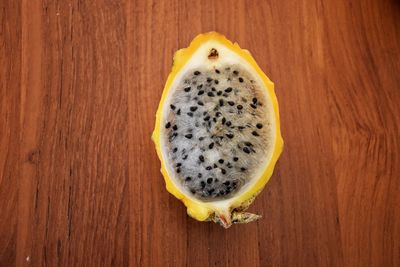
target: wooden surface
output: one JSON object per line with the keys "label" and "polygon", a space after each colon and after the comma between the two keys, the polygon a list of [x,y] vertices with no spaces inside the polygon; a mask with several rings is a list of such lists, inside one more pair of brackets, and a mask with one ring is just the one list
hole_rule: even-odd
{"label": "wooden surface", "polygon": [[[395,0],[267,1],[200,1],[70,1],[0,0],[0,266],[290,266],[400,266],[400,2]],[[165,80],[170,70],[174,51],[187,45],[196,34],[215,29],[250,50],[261,67],[275,83],[281,111],[282,131],[286,146],[272,178],[250,210],[264,215],[257,223],[235,226],[227,230],[211,223],[201,223],[189,218],[183,205],[165,190],[159,163],[150,137],[154,124],[154,116]]]}

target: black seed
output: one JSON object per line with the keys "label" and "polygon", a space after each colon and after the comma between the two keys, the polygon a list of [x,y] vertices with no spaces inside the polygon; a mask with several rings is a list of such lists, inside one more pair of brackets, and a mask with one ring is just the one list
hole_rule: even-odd
{"label": "black seed", "polygon": [[218,91],[217,94],[219,97],[222,93],[222,91]]}
{"label": "black seed", "polygon": [[216,90],[213,86],[211,90],[214,92],[216,91]]}
{"label": "black seed", "polygon": [[182,159],[185,160],[188,158],[188,155],[185,155],[185,157],[184,155]]}
{"label": "black seed", "polygon": [[213,180],[213,178],[208,178],[207,181],[208,184],[211,184]]}
{"label": "black seed", "polygon": [[212,168],[212,166],[208,166],[207,165],[206,170],[211,170]]}
{"label": "black seed", "polygon": [[205,140],[204,139],[204,137],[199,137],[199,141]]}
{"label": "black seed", "polygon": [[214,97],[215,96],[213,92],[209,92],[206,94],[210,97]]}
{"label": "black seed", "polygon": [[258,100],[256,100],[258,99],[254,97],[252,100],[253,103],[256,104]]}
{"label": "black seed", "polygon": [[218,120],[214,117],[213,119],[214,123]]}
{"label": "black seed", "polygon": [[200,178],[202,177],[202,174],[200,173],[198,173],[197,177]]}
{"label": "black seed", "polygon": [[191,89],[191,87],[188,87],[184,88],[184,90],[185,92],[189,92]]}
{"label": "black seed", "polygon": [[205,156],[201,155],[200,154],[199,159],[201,162],[204,162],[204,157]]}
{"label": "black seed", "polygon": [[175,110],[176,107],[172,104],[171,103],[170,108],[173,110]]}
{"label": "black seed", "polygon": [[218,166],[215,164],[213,164],[213,168],[217,168]]}
{"label": "black seed", "polygon": [[246,128],[243,126],[238,126],[238,129],[241,130],[242,130]]}
{"label": "black seed", "polygon": [[200,90],[203,86],[203,84],[201,84],[197,86],[197,89]]}
{"label": "black seed", "polygon": [[264,126],[260,123],[257,123],[256,126],[259,130],[260,129]]}
{"label": "black seed", "polygon": [[228,94],[226,93],[221,94],[225,97],[228,97]]}
{"label": "black seed", "polygon": [[231,139],[235,136],[231,133],[229,133],[225,135],[227,136],[227,137]]}
{"label": "black seed", "polygon": [[187,134],[184,136],[188,139],[190,139],[194,136],[191,134]]}
{"label": "black seed", "polygon": [[173,150],[173,153],[176,153],[178,149],[178,148],[175,147]]}
{"label": "black seed", "polygon": [[202,120],[207,121],[210,119],[210,116],[207,116]]}
{"label": "black seed", "polygon": [[231,89],[233,88],[229,87],[224,90],[226,93],[229,93],[233,90]]}
{"label": "black seed", "polygon": [[243,82],[243,78],[241,77],[239,77],[239,82],[243,83],[241,82]]}
{"label": "black seed", "polygon": [[210,195],[215,191],[215,190],[216,189],[212,188],[207,191]]}
{"label": "black seed", "polygon": [[222,191],[219,191],[219,195],[223,196],[224,195],[226,194],[224,190],[220,190]]}
{"label": "black seed", "polygon": [[256,105],[252,104],[249,105],[254,109],[258,108],[257,107]]}
{"label": "black seed", "polygon": [[233,73],[234,75],[238,75],[240,73],[236,70],[234,70]]}
{"label": "black seed", "polygon": [[195,76],[202,74],[198,71],[196,71],[195,70],[194,75],[197,75]]}
{"label": "black seed", "polygon": [[224,162],[224,159],[219,159],[218,163],[219,162],[221,164],[225,163]]}
{"label": "black seed", "polygon": [[254,145],[250,142],[245,142],[244,144],[247,146],[252,146]]}
{"label": "black seed", "polygon": [[229,186],[230,185],[230,181],[227,181],[223,183],[224,185]]}
{"label": "black seed", "polygon": [[206,185],[207,184],[203,181],[201,181],[200,184],[203,189]]}
{"label": "black seed", "polygon": [[215,72],[218,74],[220,74],[220,71],[217,69],[215,69]]}
{"label": "black seed", "polygon": [[204,94],[204,90],[200,90],[198,93],[198,95],[203,95]]}
{"label": "black seed", "polygon": [[181,109],[178,109],[177,114],[178,115],[182,114],[181,113]]}
{"label": "black seed", "polygon": [[191,106],[193,107],[190,107],[190,111],[194,112],[195,111],[199,108],[195,106]]}
{"label": "black seed", "polygon": [[202,101],[198,101],[197,104],[201,106],[205,105],[204,104]]}
{"label": "black seed", "polygon": [[212,149],[214,147],[214,143],[210,143],[209,145],[209,149]]}
{"label": "black seed", "polygon": [[170,128],[171,124],[170,122],[167,122],[165,126],[165,128],[168,128],[166,129]]}
{"label": "black seed", "polygon": [[250,150],[247,146],[243,148],[243,151],[248,154],[250,153]]}
{"label": "black seed", "polygon": [[243,108],[243,106],[239,104],[238,106],[237,104],[237,109],[240,110],[244,109]]}
{"label": "black seed", "polygon": [[192,178],[191,177],[187,177],[186,176],[185,181],[187,181],[187,182],[192,180]]}
{"label": "black seed", "polygon": [[228,103],[231,107],[232,106],[235,104],[233,101],[228,101]]}
{"label": "black seed", "polygon": [[189,191],[193,194],[195,194],[197,192],[193,189],[192,189]]}
{"label": "black seed", "polygon": [[219,104],[220,106],[224,106],[224,102],[223,99],[219,99]]}
{"label": "black seed", "polygon": [[233,161],[237,162],[239,159],[238,157],[233,157]]}
{"label": "black seed", "polygon": [[226,118],[224,116],[222,119],[222,124],[225,124],[226,120]]}
{"label": "black seed", "polygon": [[216,117],[219,117],[223,114],[220,112],[216,112],[215,116],[216,114]]}
{"label": "black seed", "polygon": [[177,125],[175,125],[171,128],[175,131],[178,129]]}
{"label": "black seed", "polygon": [[212,78],[208,77],[207,80],[207,82],[211,82],[212,80]]}
{"label": "black seed", "polygon": [[217,84],[220,82],[218,80],[214,80],[214,83]]}
{"label": "black seed", "polygon": [[175,171],[178,173],[182,172],[181,171],[181,169],[179,168]]}
{"label": "black seed", "polygon": [[232,168],[232,166],[230,162],[229,162],[225,165],[229,168]]}
{"label": "black seed", "polygon": [[232,122],[231,124],[231,121],[227,121],[229,122],[226,122],[226,126],[229,126],[227,127],[231,126]]}
{"label": "black seed", "polygon": [[222,168],[221,167],[221,172],[222,174],[226,174],[226,170]]}
{"label": "black seed", "polygon": [[182,164],[181,163],[177,163],[176,166],[177,167],[181,167]]}
{"label": "black seed", "polygon": [[242,167],[239,169],[243,172],[247,170],[246,168]]}
{"label": "black seed", "polygon": [[189,117],[193,117],[193,113],[192,112],[188,112],[187,114]]}
{"label": "black seed", "polygon": [[253,131],[252,134],[254,136],[259,136],[259,134],[255,131]]}

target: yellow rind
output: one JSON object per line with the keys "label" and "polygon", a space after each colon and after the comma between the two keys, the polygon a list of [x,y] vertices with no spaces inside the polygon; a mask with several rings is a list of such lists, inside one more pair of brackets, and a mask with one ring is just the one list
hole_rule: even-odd
{"label": "yellow rind", "polygon": [[161,171],[165,181],[167,190],[177,198],[181,200],[187,208],[187,211],[190,216],[200,221],[204,221],[210,218],[215,213],[222,213],[227,211],[218,211],[211,203],[203,202],[189,198],[182,193],[175,185],[167,172],[160,145],[161,118],[162,108],[166,99],[167,95],[176,76],[189,60],[196,50],[204,43],[212,40],[220,43],[234,52],[250,64],[261,78],[271,99],[275,113],[276,135],[273,154],[269,163],[262,175],[253,186],[241,195],[237,197],[231,205],[229,212],[238,207],[243,203],[256,196],[265,186],[272,174],[275,165],[283,149],[283,141],[280,130],[279,110],[278,103],[274,90],[274,84],[264,73],[260,68],[248,50],[241,49],[239,45],[230,41],[224,36],[215,32],[208,32],[210,33],[200,34],[194,38],[189,47],[177,51],[174,56],[172,70],[167,79],[157,111],[156,116],[155,128],[152,135],[152,139],[155,144],[157,154],[161,162]]}

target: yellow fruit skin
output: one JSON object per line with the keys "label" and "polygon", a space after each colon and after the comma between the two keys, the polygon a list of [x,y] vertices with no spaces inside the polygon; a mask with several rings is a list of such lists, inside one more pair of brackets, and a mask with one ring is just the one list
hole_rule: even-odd
{"label": "yellow fruit skin", "polygon": [[155,127],[152,135],[152,139],[155,144],[156,151],[161,163],[161,171],[165,181],[167,190],[177,198],[181,200],[187,208],[187,211],[190,216],[200,221],[204,221],[214,216],[214,213],[231,217],[230,214],[223,214],[227,212],[223,210],[219,210],[211,203],[207,203],[192,199],[184,195],[176,186],[167,172],[160,145],[161,117],[162,108],[164,104],[167,95],[176,76],[185,65],[197,49],[205,42],[212,40],[220,43],[234,52],[250,64],[261,78],[270,97],[275,112],[276,130],[276,138],[272,157],[268,165],[262,175],[258,180],[251,188],[241,195],[237,197],[231,205],[230,212],[255,196],[263,189],[271,176],[275,165],[283,149],[283,141],[280,130],[279,110],[276,96],[274,90],[274,85],[257,64],[248,50],[242,49],[237,43],[233,43],[217,32],[208,32],[210,33],[200,34],[195,37],[188,48],[178,50],[174,55],[172,72],[169,75],[163,91],[156,115]]}

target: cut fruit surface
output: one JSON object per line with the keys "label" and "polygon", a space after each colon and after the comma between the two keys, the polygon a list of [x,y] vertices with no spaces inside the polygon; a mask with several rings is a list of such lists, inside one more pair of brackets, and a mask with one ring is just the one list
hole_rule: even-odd
{"label": "cut fruit surface", "polygon": [[258,66],[248,51],[240,48],[237,44],[233,44],[223,36],[214,32],[197,36],[188,48],[180,50],[175,54],[173,68],[166,83],[156,116],[155,128],[152,136],[161,164],[161,171],[164,177],[168,191],[184,202],[188,209],[188,214],[199,221],[212,220],[227,228],[233,223],[242,223],[252,221],[260,217],[244,211],[262,189],[272,174],[273,169],[283,147],[283,141],[280,133],[278,105],[272,83]]}

